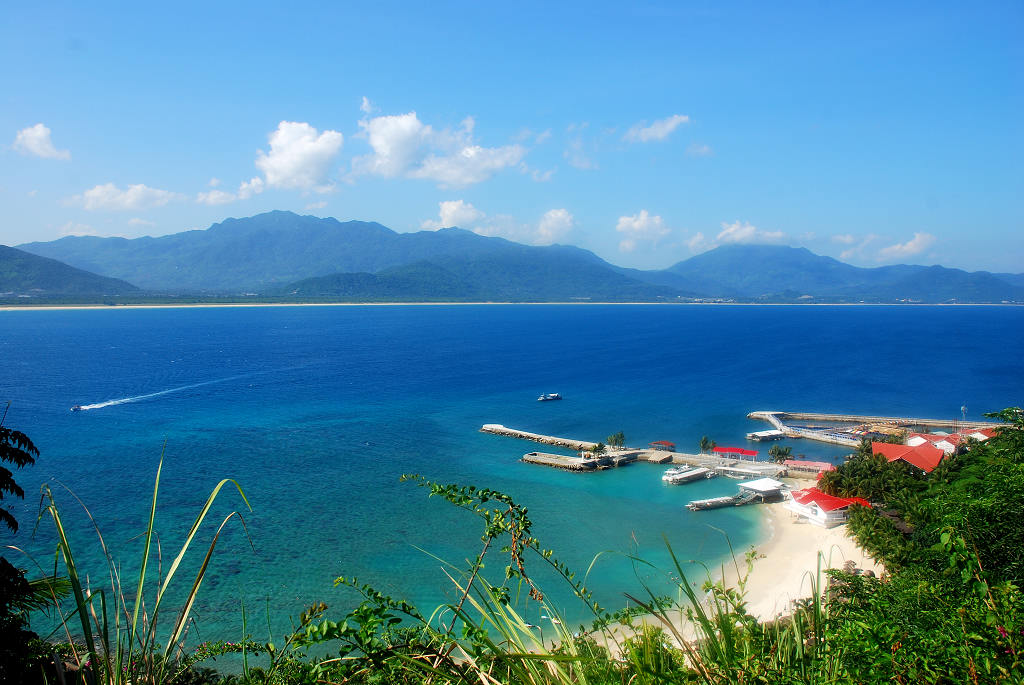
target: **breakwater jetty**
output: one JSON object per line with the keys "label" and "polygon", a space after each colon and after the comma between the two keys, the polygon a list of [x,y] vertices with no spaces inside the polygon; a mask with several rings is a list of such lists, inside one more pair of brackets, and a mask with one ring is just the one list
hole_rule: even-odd
{"label": "breakwater jetty", "polygon": [[[750,412],[746,418],[766,421],[786,437],[803,438],[850,447],[857,447],[865,437],[872,439],[880,435],[891,434],[903,429],[912,430],[919,428],[958,428],[962,422],[954,420],[847,414],[833,414],[809,412],[762,411]],[[973,421],[962,424],[980,428],[1002,425],[998,422]],[[830,425],[795,425],[794,422],[809,422],[813,424],[853,424],[852,426]]]}
{"label": "breakwater jetty", "polygon": [[[591,456],[554,454],[542,452],[532,452],[523,456],[523,461],[581,472],[587,472],[612,467],[623,466],[640,461],[658,464],[681,464],[709,468],[721,474],[736,478],[776,477],[786,471],[778,464],[726,457],[710,454],[690,454],[657,449],[624,447],[620,448],[607,447],[603,454]],[[500,424],[485,424],[480,430],[485,433],[566,448],[578,452],[590,452],[598,443],[563,437],[544,435],[510,428]]]}

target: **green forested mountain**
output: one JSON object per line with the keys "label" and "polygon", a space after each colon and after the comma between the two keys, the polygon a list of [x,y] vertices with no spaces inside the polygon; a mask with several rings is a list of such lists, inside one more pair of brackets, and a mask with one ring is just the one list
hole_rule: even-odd
{"label": "green forested mountain", "polygon": [[727,244],[655,272],[615,267],[588,251],[570,246],[528,246],[455,228],[399,234],[377,223],[302,216],[277,210],[243,219],[227,219],[204,230],[135,239],[76,237],[19,246],[26,251],[106,276],[123,279],[151,292],[220,295],[256,294],[375,300],[456,300],[547,301],[581,299],[612,301],[717,298],[759,302],[815,301],[830,302],[1024,302],[1024,275],[971,273],[954,268],[899,265],[863,269],[795,247]]}
{"label": "green forested mountain", "polygon": [[105,277],[74,268],[55,260],[31,254],[15,248],[0,245],[0,296],[83,296],[125,295],[137,292],[138,288],[124,281]]}

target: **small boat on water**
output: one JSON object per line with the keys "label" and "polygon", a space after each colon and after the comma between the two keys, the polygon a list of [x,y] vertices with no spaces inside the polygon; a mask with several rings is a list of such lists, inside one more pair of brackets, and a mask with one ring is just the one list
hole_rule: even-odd
{"label": "small boat on water", "polygon": [[662,480],[669,484],[682,484],[698,480],[715,477],[717,475],[713,470],[702,467],[687,467],[673,467],[668,469],[662,476]]}
{"label": "small boat on water", "polygon": [[70,411],[75,412],[82,411],[83,407],[80,405],[75,405],[70,408]]}
{"label": "small boat on water", "polygon": [[546,393],[538,396],[538,401],[546,401],[561,400],[562,396],[558,393]]}

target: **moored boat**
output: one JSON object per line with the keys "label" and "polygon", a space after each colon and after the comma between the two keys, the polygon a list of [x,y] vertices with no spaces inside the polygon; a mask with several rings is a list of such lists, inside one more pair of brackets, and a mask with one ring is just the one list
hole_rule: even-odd
{"label": "moored boat", "polygon": [[558,393],[546,393],[538,396],[538,401],[546,401],[561,400],[562,396]]}
{"label": "moored boat", "polygon": [[697,480],[711,478],[717,475],[713,470],[702,467],[674,467],[667,470],[662,476],[662,480],[670,484],[683,484]]}

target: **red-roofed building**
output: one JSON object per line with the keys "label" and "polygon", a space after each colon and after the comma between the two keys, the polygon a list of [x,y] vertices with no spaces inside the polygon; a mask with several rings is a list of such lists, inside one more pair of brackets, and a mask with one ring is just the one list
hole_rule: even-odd
{"label": "red-roofed building", "polygon": [[812,476],[818,477],[825,472],[835,470],[835,465],[831,463],[825,462],[802,460],[788,459],[782,463],[789,473],[793,475]]}
{"label": "red-roofed building", "polygon": [[674,443],[667,441],[656,441],[649,443],[650,448],[656,450],[668,451],[673,452],[676,450],[676,446]]}
{"label": "red-roofed building", "polygon": [[847,498],[831,496],[823,492],[816,487],[791,492],[791,499],[787,500],[785,507],[800,517],[805,518],[813,524],[829,528],[844,523],[847,519],[850,506],[854,504],[870,507],[869,503],[861,498]]}
{"label": "red-roofed building", "polygon": [[903,461],[927,473],[931,472],[941,461],[946,454],[941,448],[928,444],[921,444],[914,446],[875,442],[872,442],[872,453],[884,456],[889,461]]}
{"label": "red-roofed building", "polygon": [[723,447],[717,446],[713,448],[713,452],[720,455],[754,460],[758,454],[758,451],[735,447]]}

